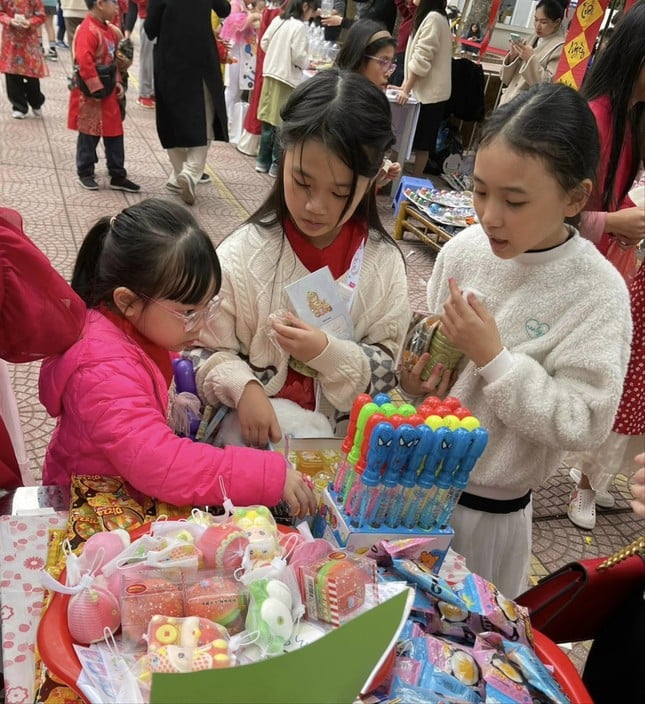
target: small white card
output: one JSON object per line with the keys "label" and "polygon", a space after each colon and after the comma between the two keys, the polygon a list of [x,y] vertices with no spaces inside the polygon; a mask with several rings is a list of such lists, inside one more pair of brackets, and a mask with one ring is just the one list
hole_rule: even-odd
{"label": "small white card", "polygon": [[289,297],[296,316],[305,322],[341,339],[354,339],[354,328],[349,312],[348,300],[346,294],[340,290],[339,285],[334,281],[329,267],[326,266],[284,287],[285,291]]}

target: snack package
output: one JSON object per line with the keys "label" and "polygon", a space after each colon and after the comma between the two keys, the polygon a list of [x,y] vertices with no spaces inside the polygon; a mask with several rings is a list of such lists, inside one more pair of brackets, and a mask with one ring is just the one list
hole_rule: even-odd
{"label": "snack package", "polygon": [[468,604],[471,612],[484,619],[485,630],[495,630],[511,641],[524,643],[532,646],[533,642],[532,629],[529,616],[528,609],[504,597],[492,583],[475,574],[469,574],[463,581],[458,593],[462,600]]}
{"label": "snack package", "polygon": [[280,554],[277,525],[268,508],[259,506],[241,507],[234,508],[230,522],[244,531],[249,542],[242,563],[243,568],[247,570],[262,565],[269,564],[273,558]]}
{"label": "snack package", "polygon": [[308,619],[324,621],[338,626],[359,613],[367,606],[372,606],[378,603],[376,563],[371,559],[344,551],[334,551],[322,560],[300,567],[300,585]]}
{"label": "snack package", "polygon": [[263,578],[255,580],[248,585],[250,600],[246,623],[246,630],[250,633],[257,633],[255,644],[259,649],[262,657],[272,657],[283,653],[285,644],[293,634],[294,624],[291,612],[292,606],[292,597],[289,588],[280,580]]}
{"label": "snack package", "polygon": [[182,618],[174,618],[157,615],[151,619],[147,632],[148,651],[136,664],[133,669],[142,691],[147,694],[150,687],[153,673],[182,673],[230,667],[235,663],[229,648],[229,641],[226,629],[207,620],[194,617]]}
{"label": "snack package", "polygon": [[501,646],[501,635],[492,633],[483,633],[478,636],[473,651],[474,656],[479,664],[484,678],[487,696],[489,698],[503,703],[528,704],[535,704],[528,688],[527,683],[520,669],[508,660]]}
{"label": "snack package", "polygon": [[183,599],[180,572],[163,571],[147,568],[142,568],[135,571],[126,571],[123,576],[121,599],[122,643],[127,648],[135,650],[145,646],[145,635],[153,615],[159,615],[177,617],[183,616]]}
{"label": "snack package", "polygon": [[224,626],[230,635],[243,631],[248,605],[248,597],[246,588],[239,582],[228,575],[220,574],[212,570],[204,570],[190,575],[184,575],[183,586],[184,612],[185,616],[196,616]]}
{"label": "snack package", "polygon": [[205,566],[224,572],[232,572],[241,567],[245,553],[250,543],[246,530],[240,526],[233,523],[224,523],[207,525],[202,534],[196,541],[196,545],[202,553]]}

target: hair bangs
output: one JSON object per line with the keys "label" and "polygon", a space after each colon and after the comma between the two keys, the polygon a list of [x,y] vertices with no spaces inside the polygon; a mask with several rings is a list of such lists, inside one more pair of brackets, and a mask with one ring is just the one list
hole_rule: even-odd
{"label": "hair bangs", "polygon": [[161,298],[177,301],[186,304],[198,304],[218,293],[221,286],[221,271],[218,259],[212,244],[205,234],[201,232],[197,235],[192,232],[178,240],[173,251],[169,252],[160,268],[158,280],[165,282],[161,289],[156,295]]}

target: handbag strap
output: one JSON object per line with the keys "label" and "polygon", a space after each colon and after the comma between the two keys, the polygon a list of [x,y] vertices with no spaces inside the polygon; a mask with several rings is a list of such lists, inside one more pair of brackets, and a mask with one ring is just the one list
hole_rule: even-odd
{"label": "handbag strap", "polygon": [[645,555],[645,536],[640,536],[627,546],[617,551],[596,567],[598,571],[608,569],[628,558],[634,555]]}

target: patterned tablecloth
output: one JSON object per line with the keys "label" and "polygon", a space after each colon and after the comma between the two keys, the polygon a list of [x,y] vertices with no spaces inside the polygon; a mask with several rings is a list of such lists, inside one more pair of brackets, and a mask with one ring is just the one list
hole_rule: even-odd
{"label": "patterned tablecloth", "polygon": [[37,628],[43,603],[43,591],[40,573],[47,560],[49,530],[66,528],[67,512],[51,512],[43,515],[15,516],[0,516],[0,621],[2,632],[2,650],[6,704],[29,704],[33,702],[35,691],[35,664],[34,651]]}

